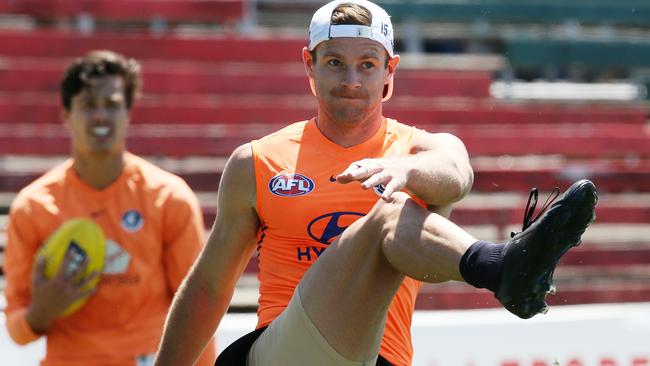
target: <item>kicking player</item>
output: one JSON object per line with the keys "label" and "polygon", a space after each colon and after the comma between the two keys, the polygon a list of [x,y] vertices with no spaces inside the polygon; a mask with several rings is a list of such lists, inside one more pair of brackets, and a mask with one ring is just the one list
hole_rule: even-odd
{"label": "kicking player", "polygon": [[216,365],[282,366],[357,365],[411,365],[410,323],[420,282],[462,281],[494,292],[505,308],[524,319],[546,310],[545,296],[551,289],[552,273],[561,255],[579,243],[581,235],[593,218],[597,192],[590,181],[578,181],[538,220],[527,219],[525,230],[506,243],[492,243],[476,239],[448,220],[452,204],[467,195],[474,180],[466,149],[459,139],[447,133],[430,133],[407,126],[382,115],[382,103],[391,97],[394,76],[400,60],[393,50],[393,31],[389,16],[379,6],[364,0],[330,2],[318,10],[311,21],[309,45],[303,51],[304,66],[319,106],[316,116],[235,149],[226,167],[219,188],[217,217],[207,245],[175,298],[155,365],[191,365],[224,316],[238,279],[254,251],[258,251],[260,290],[257,330],[241,338],[221,354]]}

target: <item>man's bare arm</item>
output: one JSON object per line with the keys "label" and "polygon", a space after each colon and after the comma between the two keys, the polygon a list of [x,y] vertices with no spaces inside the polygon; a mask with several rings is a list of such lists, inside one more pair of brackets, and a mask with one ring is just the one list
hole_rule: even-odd
{"label": "man's bare arm", "polygon": [[259,222],[255,209],[255,181],[252,154],[250,144],[245,144],[234,151],[226,166],[219,186],[217,216],[207,244],[180,287],[176,294],[166,322],[160,348],[155,362],[156,366],[171,365],[193,365],[216,330],[228,307],[237,281],[254,251]]}
{"label": "man's bare arm", "polygon": [[458,201],[467,195],[473,183],[473,172],[469,162],[468,154],[462,142],[455,136],[445,133],[432,134],[421,130],[416,130],[413,141],[412,149],[409,156],[371,159],[364,159],[353,163],[336,178],[341,183],[347,183],[353,181],[361,181],[364,190],[384,183],[385,188],[382,198],[391,202],[393,193],[405,188],[431,206],[442,207]]}

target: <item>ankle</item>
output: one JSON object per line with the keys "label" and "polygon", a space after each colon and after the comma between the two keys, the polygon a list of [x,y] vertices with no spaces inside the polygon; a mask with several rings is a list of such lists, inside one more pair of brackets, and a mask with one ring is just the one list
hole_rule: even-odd
{"label": "ankle", "polygon": [[465,281],[469,284],[477,288],[485,288],[496,293],[498,290],[503,260],[503,254],[504,244],[497,244],[486,241],[478,241],[469,247],[462,257],[459,266],[460,273]]}

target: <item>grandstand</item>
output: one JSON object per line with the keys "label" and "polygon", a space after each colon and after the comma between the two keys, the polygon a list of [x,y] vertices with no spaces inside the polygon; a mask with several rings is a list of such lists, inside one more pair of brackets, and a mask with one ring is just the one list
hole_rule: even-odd
{"label": "grandstand", "polygon": [[[536,186],[546,193],[557,185],[564,189],[575,179],[590,178],[601,192],[596,223],[587,233],[582,246],[568,253],[555,274],[558,295],[549,297],[549,304],[650,302],[650,130],[646,89],[650,79],[650,3],[643,0],[577,0],[569,3],[558,0],[397,1],[381,0],[396,23],[397,47],[403,58],[396,80],[394,97],[385,105],[386,115],[431,131],[456,133],[466,144],[476,173],[473,191],[453,212],[452,219],[472,233],[488,240],[503,240],[520,227],[529,188]],[[214,218],[217,185],[227,156],[237,146],[272,131],[289,122],[311,118],[316,110],[299,57],[305,42],[309,16],[322,1],[244,0],[20,0],[0,0],[0,271],[9,204],[19,189],[61,160],[69,151],[67,133],[59,122],[58,82],[62,70],[71,58],[95,48],[108,48],[138,59],[143,65],[144,97],[133,110],[129,149],[182,176],[199,195],[208,226]],[[470,309],[500,307],[491,294],[456,283],[424,286],[416,304],[417,310]],[[554,98],[555,93],[542,90],[541,97],[494,93],[494,86],[544,79],[551,87],[561,80],[566,88],[598,82],[613,87],[629,84],[634,92],[621,97],[606,92],[595,100],[571,88],[571,98]],[[255,276],[257,264],[252,258],[233,301],[231,311],[254,311],[257,295]]]}

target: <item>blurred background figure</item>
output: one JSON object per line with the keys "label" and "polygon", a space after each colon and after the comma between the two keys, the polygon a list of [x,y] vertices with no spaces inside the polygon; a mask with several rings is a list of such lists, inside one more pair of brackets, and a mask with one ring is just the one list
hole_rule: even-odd
{"label": "blurred background figure", "polygon": [[[487,0],[464,2],[445,0],[403,1],[376,1],[391,14],[396,34],[396,52],[402,56],[394,97],[384,105],[387,114],[434,132],[451,132],[465,141],[476,176],[472,193],[453,211],[451,219],[474,235],[489,240],[501,240],[520,227],[529,187],[538,186],[542,198],[556,185],[564,189],[576,178],[589,178],[600,188],[596,222],[588,231],[581,246],[567,254],[554,276],[559,295],[548,297],[550,305],[650,302],[650,133],[648,127],[647,87],[650,76],[650,3],[636,0],[577,1]],[[0,0],[0,214],[0,249],[5,245],[8,207],[19,190],[68,155],[67,133],[58,126],[56,95],[61,72],[70,58],[97,48],[112,49],[138,59],[143,65],[147,93],[134,111],[128,133],[130,150],[183,177],[198,195],[206,223],[214,222],[216,189],[225,160],[235,147],[278,129],[283,123],[311,118],[315,108],[298,51],[308,43],[304,33],[311,15],[325,1],[307,0],[140,0],[86,1]],[[500,306],[491,295],[452,283],[441,286],[423,286],[415,306],[418,311],[493,308]],[[252,259],[231,303],[231,311],[254,311],[257,298],[256,261]],[[595,346],[603,355],[614,354],[619,363],[650,359],[649,352],[611,351]],[[568,364],[576,349],[542,355],[550,366],[556,356],[560,364]],[[558,340],[556,351],[572,342]],[[636,333],[607,335],[619,339]],[[490,357],[474,358],[476,366]]]}
{"label": "blurred background figure", "polygon": [[[146,365],[151,363],[151,353],[155,352],[170,301],[203,244],[205,231],[198,199],[183,180],[126,151],[126,136],[130,112],[141,86],[140,66],[136,61],[110,51],[93,51],[72,63],[65,72],[61,84],[62,120],[71,138],[72,156],[20,191],[11,206],[4,263],[6,275],[6,324],[10,336],[17,344],[26,344],[46,335],[47,349],[42,365]],[[44,274],[45,260],[35,260],[36,252],[52,233],[66,221],[79,217],[91,219],[103,229],[106,237],[106,258],[102,273],[91,275],[100,277],[100,285],[92,292],[84,290],[86,279],[79,281],[63,269],[49,279]],[[70,316],[63,312],[77,300],[87,296],[89,300]],[[213,347],[207,350],[202,365],[211,365],[216,353]],[[93,259],[88,258],[79,269]],[[69,259],[62,264],[65,269]]]}

